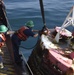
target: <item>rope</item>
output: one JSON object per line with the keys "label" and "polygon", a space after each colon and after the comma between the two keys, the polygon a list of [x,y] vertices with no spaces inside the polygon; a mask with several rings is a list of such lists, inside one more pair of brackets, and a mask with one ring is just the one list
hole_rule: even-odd
{"label": "rope", "polygon": [[7,17],[6,14],[5,10],[2,8],[5,16],[8,24],[7,24],[9,29],[12,30],[12,29],[10,25]]}
{"label": "rope", "polygon": [[30,67],[27,62],[27,61],[22,52],[21,52],[23,59],[25,62],[31,74],[32,75],[34,75]]}
{"label": "rope", "polygon": [[[34,75],[32,71],[27,62],[25,57],[22,52],[21,52],[23,59],[25,62],[31,74],[32,75]],[[7,20],[8,26],[9,29],[12,30],[8,20],[6,16],[5,11],[4,14]],[[35,44],[34,48],[36,46]],[[21,46],[20,46],[20,47],[24,48]],[[4,12],[4,9],[3,10]],[[32,48],[33,48],[33,47],[32,46]],[[30,47],[30,49],[31,49],[31,48]]]}
{"label": "rope", "polygon": [[[23,59],[25,62],[31,74],[32,75],[34,75],[30,67],[27,62],[25,57],[22,52],[21,52]],[[5,10],[3,9],[4,14],[6,18],[8,24],[7,25],[10,30],[12,30],[12,29],[9,23]],[[22,46],[18,46],[25,49],[33,49],[37,44],[36,42],[35,46],[31,47],[32,48],[27,48]],[[39,40],[39,35],[38,38]],[[37,39],[37,41],[38,41],[38,40]]]}
{"label": "rope", "polygon": [[[19,47],[21,47],[21,48],[29,50],[35,48],[37,44],[37,42],[36,43],[34,46],[30,48],[24,47],[20,45]],[[38,40],[37,41],[39,40],[39,36],[38,35]]]}

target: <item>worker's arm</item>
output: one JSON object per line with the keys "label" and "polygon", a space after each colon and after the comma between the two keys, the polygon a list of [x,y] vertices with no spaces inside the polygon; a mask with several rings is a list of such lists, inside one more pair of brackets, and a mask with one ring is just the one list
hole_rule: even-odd
{"label": "worker's arm", "polygon": [[39,32],[39,30],[31,30],[34,32]]}
{"label": "worker's arm", "polygon": [[[32,30],[32,32],[39,32],[39,30]],[[38,35],[38,33],[37,33],[32,37],[37,37]]]}
{"label": "worker's arm", "polygon": [[37,37],[38,35],[38,33],[37,33],[32,37]]}

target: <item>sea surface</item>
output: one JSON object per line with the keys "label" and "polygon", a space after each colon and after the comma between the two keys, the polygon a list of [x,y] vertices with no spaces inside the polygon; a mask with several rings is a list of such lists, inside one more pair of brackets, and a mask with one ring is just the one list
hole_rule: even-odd
{"label": "sea surface", "polygon": [[[44,26],[42,17],[40,7],[39,0],[3,0],[5,4],[6,8],[7,15],[9,23],[10,27],[11,25],[12,30],[17,30],[22,26],[24,26],[26,22],[30,20],[34,21],[34,25],[35,25],[34,29],[41,30],[43,26]],[[56,26],[61,26],[63,23],[70,10],[74,4],[74,0],[43,0],[44,10],[45,19],[46,25],[48,28],[52,28]],[[30,48],[32,48],[36,45],[38,38],[34,38],[30,37],[27,41],[22,42],[20,48],[20,52],[21,50],[24,55],[27,60],[29,56],[33,49]],[[73,27],[70,27],[70,29],[71,31]]]}

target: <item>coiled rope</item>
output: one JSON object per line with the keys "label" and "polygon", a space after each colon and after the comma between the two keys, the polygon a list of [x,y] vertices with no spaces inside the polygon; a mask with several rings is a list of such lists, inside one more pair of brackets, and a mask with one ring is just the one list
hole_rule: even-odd
{"label": "coiled rope", "polygon": [[20,47],[27,50],[34,49],[35,48],[37,44],[39,39],[39,34],[38,37],[36,44],[32,47],[28,48],[20,45],[19,47]]}

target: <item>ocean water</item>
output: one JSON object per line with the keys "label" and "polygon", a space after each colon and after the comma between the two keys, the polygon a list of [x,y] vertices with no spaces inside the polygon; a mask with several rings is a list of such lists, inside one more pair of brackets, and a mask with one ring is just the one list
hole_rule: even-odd
{"label": "ocean water", "polygon": [[[33,20],[35,25],[34,29],[41,30],[44,25],[42,19],[40,7],[39,0],[4,0],[4,1],[6,8],[7,15],[9,23],[13,31],[14,30],[18,30],[21,26],[25,25],[26,22],[30,20]],[[70,10],[74,4],[74,0],[43,0],[44,9],[45,19],[46,25],[48,28],[52,28],[56,26],[61,26],[63,23]],[[32,37],[30,38],[26,41],[21,43],[20,51],[22,51],[27,60],[28,58],[29,57],[31,52],[33,49],[28,50],[26,49],[25,48],[31,48],[35,46],[37,42],[38,38],[32,38]],[[23,46],[24,48],[22,48]]]}

